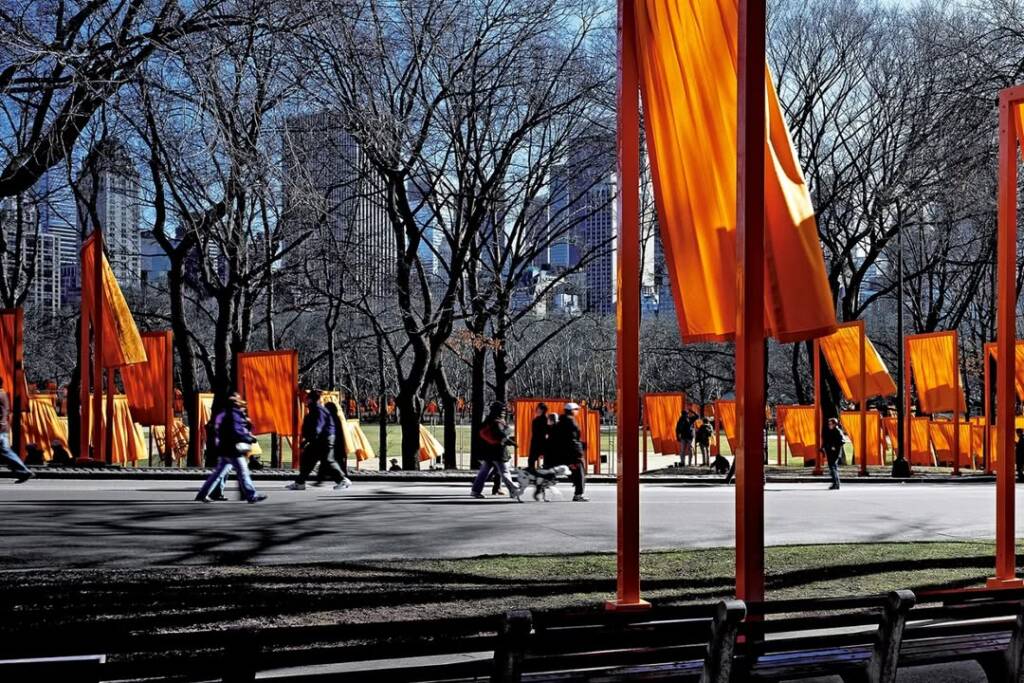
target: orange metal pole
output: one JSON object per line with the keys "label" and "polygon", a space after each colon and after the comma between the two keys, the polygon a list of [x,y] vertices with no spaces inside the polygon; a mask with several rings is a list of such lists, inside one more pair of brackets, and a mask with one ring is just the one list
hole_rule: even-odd
{"label": "orange metal pole", "polygon": [[737,252],[736,402],[738,431],[736,481],[736,506],[736,597],[748,601],[762,601],[764,596],[764,485],[763,438],[765,389],[764,264],[765,62],[765,0],[742,0],[739,4],[738,44],[738,160],[736,248]]}
{"label": "orange metal pole", "polygon": [[166,463],[174,463],[173,441],[174,437],[174,392],[173,369],[173,333],[165,330],[165,350],[166,362],[165,371],[167,380],[166,393],[166,415],[165,438]]}
{"label": "orange metal pole", "polygon": [[822,466],[823,454],[821,448],[822,418],[821,409],[821,375],[820,348],[818,339],[814,339],[813,346],[814,406],[814,440],[815,466],[813,472],[814,475],[820,475],[824,472]]}
{"label": "orange metal pole", "polygon": [[615,599],[606,603],[609,609],[637,609],[649,606],[640,596],[639,537],[639,436],[640,432],[639,397],[640,256],[639,248],[639,81],[637,60],[635,6],[631,0],[618,0],[617,167],[619,182],[618,207],[619,221],[617,275],[617,342],[616,346],[618,423],[617,428],[617,590]]}
{"label": "orange metal pole", "polygon": [[648,450],[647,437],[648,429],[645,423],[641,435],[643,465],[642,470],[646,472],[648,469]]}
{"label": "orange metal pole", "polygon": [[865,321],[859,319],[858,324],[859,333],[860,393],[860,451],[861,455],[860,462],[860,476],[867,476],[867,405],[866,362],[866,338]]}
{"label": "orange metal pole", "polygon": [[991,382],[990,373],[992,344],[985,344],[984,351],[983,375],[984,379],[983,412],[984,419],[983,424],[984,435],[983,438],[983,469],[987,475],[992,473],[991,467],[989,428],[991,424],[990,404],[991,396]]}
{"label": "orange metal pole", "polygon": [[80,384],[79,411],[80,415],[79,426],[79,446],[78,459],[89,459],[90,427],[86,419],[88,402],[90,395],[90,346],[89,341],[90,321],[81,302],[80,307],[80,333],[79,346]]}
{"label": "orange metal pole", "polygon": [[903,441],[901,447],[906,459],[909,471],[913,472],[912,453],[912,441],[911,437],[913,416],[911,412],[911,378],[912,374],[910,365],[909,344],[909,339],[905,337],[903,341],[904,347],[904,404],[903,408],[904,412],[905,433],[899,436]]}
{"label": "orange metal pole", "polygon": [[960,394],[961,390],[960,385],[959,350],[958,335],[955,329],[952,332],[954,348],[953,357],[954,404],[953,419],[953,476],[960,476],[960,432],[959,428],[960,424]]}
{"label": "orange metal pole", "polygon": [[26,382],[24,372],[24,313],[21,307],[15,309],[14,342],[14,371],[12,375],[15,386],[11,389],[12,407],[11,425],[14,451],[24,458],[25,454],[24,431],[22,424],[24,412],[28,406],[29,396],[25,395]]}
{"label": "orange metal pole", "polygon": [[292,401],[293,413],[292,469],[298,469],[300,465],[301,453],[300,424],[301,420],[300,411],[300,400],[298,382],[298,352],[293,350],[292,355],[293,379],[293,390],[294,392]]}
{"label": "orange metal pole", "polygon": [[103,285],[103,267],[104,256],[103,239],[101,226],[97,224],[94,228],[93,259],[94,300],[92,309],[93,337],[93,383],[92,410],[93,458],[97,460],[103,459],[105,455],[105,433],[103,427],[103,370],[104,350],[103,301],[102,297]]}
{"label": "orange metal pole", "polygon": [[999,116],[999,165],[997,263],[997,353],[999,360],[996,368],[998,469],[996,487],[996,556],[995,577],[989,579],[988,586],[1020,585],[1021,581],[1016,578],[1015,527],[1014,391],[1016,322],[1015,317],[1017,299],[1015,285],[1017,229],[1017,137],[1012,116],[1022,99],[1024,89],[1019,86],[1000,93]]}

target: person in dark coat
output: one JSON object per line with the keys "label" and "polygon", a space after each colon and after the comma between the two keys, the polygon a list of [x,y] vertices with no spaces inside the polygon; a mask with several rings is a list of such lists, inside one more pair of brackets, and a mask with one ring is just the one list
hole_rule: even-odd
{"label": "person in dark coat", "polygon": [[1016,443],[1015,448],[1016,470],[1018,481],[1024,482],[1024,429],[1018,428],[1016,430]]}
{"label": "person in dark coat", "polygon": [[676,438],[680,445],[680,467],[686,466],[692,453],[693,437],[693,423],[687,410],[684,408],[681,412],[676,424],[675,430]]}
{"label": "person in dark coat", "polygon": [[832,483],[829,490],[836,490],[840,489],[839,463],[843,453],[844,438],[836,418],[829,418],[823,436],[821,447],[826,459]]}
{"label": "person in dark coat", "polygon": [[[548,406],[543,402],[538,404],[531,425],[531,437],[529,447],[529,452],[527,469],[532,472],[536,471],[538,461],[545,453],[549,435]],[[548,467],[547,461],[545,459],[545,466]]]}
{"label": "person in dark coat", "polygon": [[[256,440],[251,431],[251,424],[247,417],[245,403],[236,391],[229,396],[222,411],[214,415],[211,421],[212,430],[208,428],[208,447],[210,443],[210,432],[213,432],[212,443],[219,454],[217,465],[202,486],[196,497],[197,501],[208,503],[215,499],[209,495],[217,488],[222,489],[224,481],[229,470],[234,468],[238,476],[241,497],[251,503],[257,503],[268,498],[265,494],[258,493],[250,476],[247,463],[249,453]],[[219,499],[224,499],[222,493]]]}
{"label": "person in dark coat", "polygon": [[329,459],[320,461],[316,484],[320,485],[330,473],[341,472],[341,479],[336,481],[335,490],[351,488],[351,482],[347,475],[347,451],[344,433],[344,428],[340,418],[339,407],[333,402],[328,402],[324,406],[331,417],[335,432],[334,448]]}
{"label": "person in dark coat", "polygon": [[470,495],[474,498],[485,498],[482,492],[486,482],[492,475],[496,470],[513,498],[518,498],[520,491],[511,478],[507,463],[512,459],[508,449],[516,443],[504,418],[505,404],[497,401],[492,404],[479,432],[482,449],[479,469],[472,486]]}
{"label": "person in dark coat", "polygon": [[[581,431],[575,418],[580,408],[578,404],[571,402],[564,405],[562,416],[557,423],[549,450],[555,454],[557,459],[554,465],[563,464],[570,468],[571,476],[574,486],[573,502],[586,502],[590,499],[585,496],[586,470],[585,447],[581,440]],[[545,467],[552,467],[547,462],[547,454],[545,460]]]}
{"label": "person in dark coat", "polygon": [[306,394],[307,414],[303,421],[301,432],[302,447],[299,474],[296,481],[285,487],[290,490],[305,490],[305,483],[314,469],[319,463],[327,461],[333,479],[340,485],[343,478],[342,472],[333,458],[335,442],[335,426],[331,416],[324,406],[320,404],[321,392],[312,389]]}

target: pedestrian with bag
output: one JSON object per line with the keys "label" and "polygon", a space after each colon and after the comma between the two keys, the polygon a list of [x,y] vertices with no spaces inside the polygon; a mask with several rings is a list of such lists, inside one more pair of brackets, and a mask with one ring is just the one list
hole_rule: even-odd
{"label": "pedestrian with bag", "polygon": [[233,392],[224,402],[219,404],[224,406],[220,413],[214,415],[208,427],[207,440],[207,448],[213,447],[219,455],[217,465],[202,486],[196,497],[196,501],[207,503],[217,500],[225,500],[223,489],[227,474],[233,467],[238,477],[241,497],[249,503],[254,504],[266,499],[267,495],[258,493],[252,481],[247,464],[249,453],[256,440],[251,431],[251,424],[246,413],[246,404],[237,392]]}
{"label": "pedestrian with bag", "polygon": [[503,402],[496,401],[492,403],[479,432],[480,442],[482,449],[479,469],[471,488],[471,497],[481,499],[485,497],[482,492],[486,483],[495,471],[508,488],[511,497],[518,499],[520,492],[509,472],[508,463],[511,459],[508,447],[517,445],[504,418],[505,406]]}

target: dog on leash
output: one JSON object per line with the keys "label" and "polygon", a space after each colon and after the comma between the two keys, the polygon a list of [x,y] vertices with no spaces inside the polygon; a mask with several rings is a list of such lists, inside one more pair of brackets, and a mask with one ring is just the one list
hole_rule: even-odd
{"label": "dog on leash", "polygon": [[528,469],[522,469],[516,470],[516,475],[520,496],[525,492],[527,487],[534,487],[533,499],[548,501],[548,493],[550,492],[560,497],[557,487],[558,478],[569,477],[570,469],[564,465],[559,465],[548,469],[537,469],[532,471]]}

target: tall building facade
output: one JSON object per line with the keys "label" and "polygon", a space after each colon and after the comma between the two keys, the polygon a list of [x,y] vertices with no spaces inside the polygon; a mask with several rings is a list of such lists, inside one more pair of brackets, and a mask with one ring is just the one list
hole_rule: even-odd
{"label": "tall building facade", "polygon": [[[282,135],[282,159],[284,183],[283,221],[285,240],[300,239],[306,240],[294,252],[293,263],[300,265],[316,254],[329,254],[338,259],[351,284],[371,296],[384,297],[392,291],[396,249],[391,226],[385,207],[385,192],[378,176],[370,167],[358,144],[342,127],[337,118],[326,111],[287,118]],[[329,252],[321,251],[326,247],[331,247]]]}
{"label": "tall building facade", "polygon": [[139,175],[124,145],[118,139],[106,138],[96,144],[85,159],[77,182],[79,193],[78,218],[82,235],[91,234],[95,228],[94,222],[98,219],[102,232],[106,254],[112,269],[122,289],[137,290],[141,285],[142,260],[141,239],[141,189]]}
{"label": "tall building facade", "polygon": [[7,198],[0,203],[0,226],[7,241],[7,253],[3,254],[4,268],[9,293],[15,296],[25,295],[24,303],[37,314],[53,316],[60,310],[60,237],[48,234],[42,230],[39,212],[40,205],[34,193]]}

